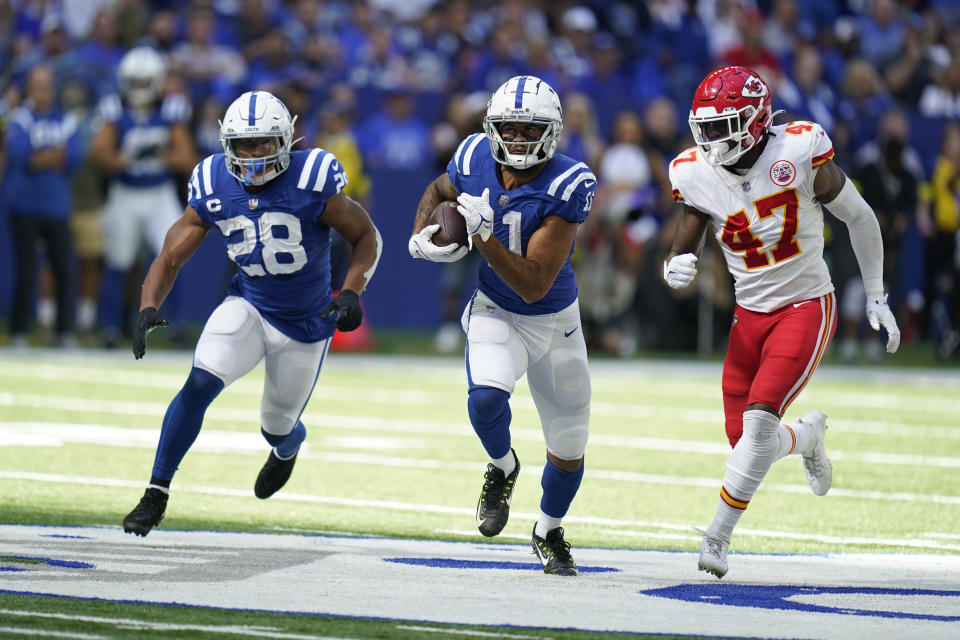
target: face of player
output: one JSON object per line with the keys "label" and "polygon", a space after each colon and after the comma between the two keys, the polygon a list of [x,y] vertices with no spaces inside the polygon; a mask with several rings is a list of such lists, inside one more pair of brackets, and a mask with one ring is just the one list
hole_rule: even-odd
{"label": "face of player", "polygon": [[529,143],[539,141],[544,134],[545,126],[533,123],[515,122],[506,122],[499,125],[498,130],[502,139],[507,145],[508,152],[512,154],[525,154],[529,146]]}
{"label": "face of player", "polygon": [[273,157],[278,151],[276,138],[270,137],[262,137],[258,138],[238,138],[233,143],[234,153],[240,158],[244,160],[262,158],[269,158],[261,162],[245,163],[245,171],[250,173],[249,178],[261,175],[270,169],[274,163]]}

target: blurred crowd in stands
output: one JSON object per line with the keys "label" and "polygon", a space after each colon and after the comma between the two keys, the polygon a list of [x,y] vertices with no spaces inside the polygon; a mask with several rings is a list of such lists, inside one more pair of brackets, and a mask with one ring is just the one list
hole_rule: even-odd
{"label": "blurred crowd in stands", "polygon": [[[198,158],[220,151],[217,120],[234,97],[251,88],[273,91],[295,114],[300,147],[321,146],[335,152],[350,176],[349,195],[363,202],[370,190],[368,170],[426,168],[442,171],[462,137],[478,130],[489,93],[512,75],[534,74],[549,82],[563,98],[565,127],[559,151],[588,163],[600,179],[594,209],[579,232],[576,260],[585,332],[591,349],[627,356],[639,350],[694,350],[705,296],[714,311],[714,336],[725,337],[733,304],[732,289],[716,252],[707,248],[704,280],[715,285],[678,293],[662,285],[659,265],[672,237],[673,208],[666,164],[692,142],[686,119],[694,89],[709,70],[729,63],[758,70],[774,91],[774,108],[786,110],[775,121],[812,120],[821,123],[833,141],[837,162],[856,182],[877,214],[884,232],[888,286],[905,342],[925,341],[944,358],[955,357],[960,339],[960,234],[960,2],[953,0],[425,0],[0,0],[0,113],[7,123],[24,100],[29,72],[40,64],[50,67],[59,107],[77,117],[81,148],[97,128],[96,105],[117,91],[116,71],[123,54],[139,44],[153,47],[167,58],[166,94],[183,94],[193,108],[188,121]],[[86,269],[71,280],[77,314],[57,319],[57,336],[96,330],[97,259],[103,243],[93,216],[103,206],[104,178],[73,149],[71,171],[74,252]],[[840,301],[841,319],[834,350],[846,359],[880,357],[880,348],[864,332],[863,295],[844,226],[828,218],[827,254]],[[452,324],[459,314],[457,287],[470,272],[468,263],[452,267],[438,300]],[[40,278],[38,321],[53,324],[54,308],[68,303]],[[438,333],[438,347],[456,349],[458,336],[449,323]]]}

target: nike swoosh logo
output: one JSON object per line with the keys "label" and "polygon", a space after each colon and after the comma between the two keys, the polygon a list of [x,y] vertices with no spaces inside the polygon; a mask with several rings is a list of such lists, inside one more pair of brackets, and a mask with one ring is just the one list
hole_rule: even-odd
{"label": "nike swoosh logo", "polygon": [[810,302],[810,300],[799,302],[792,305],[796,308],[802,305],[806,304]]}
{"label": "nike swoosh logo", "polygon": [[565,331],[564,333],[564,337],[569,337],[580,327],[576,327],[568,332]]}
{"label": "nike swoosh logo", "polygon": [[586,187],[588,188],[594,185],[596,183],[593,181],[588,181],[584,183],[584,187]]}

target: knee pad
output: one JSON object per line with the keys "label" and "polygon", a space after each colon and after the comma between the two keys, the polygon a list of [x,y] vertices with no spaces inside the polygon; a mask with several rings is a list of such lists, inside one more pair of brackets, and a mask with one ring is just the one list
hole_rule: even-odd
{"label": "knee pad", "polygon": [[209,404],[219,393],[224,387],[224,381],[209,371],[197,367],[193,367],[182,389],[181,394],[187,399],[194,401],[198,400],[205,401]]}
{"label": "knee pad", "polygon": [[588,437],[588,425],[585,415],[569,418],[556,418],[545,425],[545,438],[548,451],[555,456],[563,460],[575,460],[583,457]]}
{"label": "knee pad", "polygon": [[579,410],[588,406],[591,396],[591,387],[590,374],[586,361],[577,356],[575,352],[568,350],[557,350],[550,355],[554,370],[554,388],[557,400],[565,408],[572,410]]}
{"label": "knee pad", "polygon": [[749,410],[744,412],[743,427],[743,441],[753,453],[761,455],[769,454],[771,450],[776,451],[779,445],[779,440],[777,434],[780,424],[779,417],[766,411],[760,410]]}
{"label": "knee pad", "polygon": [[489,456],[493,459],[501,458],[510,451],[510,437],[509,428],[512,416],[509,405],[509,394],[502,390],[490,387],[476,387],[470,391],[468,398],[468,413],[473,427]]}
{"label": "knee pad", "polygon": [[494,426],[502,418],[502,414],[509,411],[509,394],[502,390],[491,387],[476,387],[469,392],[468,399],[468,413],[471,421],[475,427],[486,425]]}

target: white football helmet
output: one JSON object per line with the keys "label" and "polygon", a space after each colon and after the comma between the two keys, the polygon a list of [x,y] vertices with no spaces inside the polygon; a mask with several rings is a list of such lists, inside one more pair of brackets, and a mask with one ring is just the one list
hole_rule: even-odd
{"label": "white football helmet", "polygon": [[[244,185],[262,185],[280,175],[289,166],[292,146],[296,142],[293,138],[296,116],[292,118],[283,102],[267,91],[251,91],[243,94],[228,107],[220,124],[220,141],[224,149],[226,166],[229,173]],[[240,140],[257,138],[273,140],[269,153],[255,157],[240,157],[237,152],[237,144]]]}
{"label": "white football helmet", "polygon": [[[534,76],[515,76],[496,89],[488,104],[483,124],[495,161],[516,169],[524,169],[548,161],[555,153],[562,128],[562,109],[558,95],[549,84]],[[546,127],[539,140],[508,144],[502,139],[498,126],[505,122],[522,123],[533,123]],[[525,153],[510,153],[508,146],[525,145]]]}
{"label": "white football helmet", "polygon": [[131,50],[124,55],[118,67],[118,87],[121,94],[127,103],[135,107],[145,107],[156,101],[160,97],[165,79],[166,65],[163,56],[151,47],[141,46]]}

